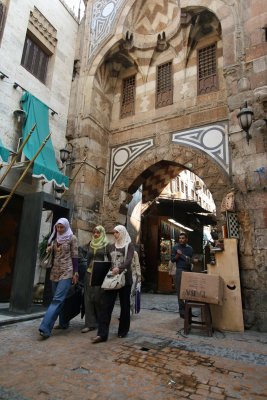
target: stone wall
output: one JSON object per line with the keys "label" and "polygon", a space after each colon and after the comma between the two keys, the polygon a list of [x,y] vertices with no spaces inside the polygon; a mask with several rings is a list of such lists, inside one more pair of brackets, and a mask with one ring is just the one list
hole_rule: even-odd
{"label": "stone wall", "polygon": [[[21,135],[21,126],[18,126],[14,117],[13,111],[20,108],[19,102],[23,92],[22,88],[13,89],[13,83],[15,82],[39,99],[58,113],[53,116],[49,113],[49,123],[52,134],[51,138],[55,149],[57,158],[60,165],[59,154],[59,149],[65,146],[66,140],[66,129],[72,76],[78,26],[76,19],[59,0],[55,1],[27,0],[18,2],[10,0],[0,47],[0,71],[6,74],[8,78],[1,79],[0,122],[1,139],[5,147],[13,151],[17,151],[18,140]],[[51,58],[49,62],[47,82],[43,84],[24,68],[21,64],[22,53],[27,30],[37,17],[36,26],[39,26],[38,35],[50,43],[47,38],[53,37],[53,45],[51,49]],[[28,191],[35,190],[52,191],[51,184],[36,189],[36,182],[28,187]],[[14,179],[9,179],[8,187],[12,187]]]}
{"label": "stone wall", "polygon": [[[179,9],[176,2],[155,1],[154,7],[148,7],[146,2],[128,0],[113,2],[117,12],[109,20],[100,15],[102,3],[98,0],[98,15],[93,1],[88,2],[84,28],[80,75],[76,85],[78,97],[71,112],[79,116],[74,139],[78,147],[84,147],[86,140],[90,159],[94,166],[101,165],[105,171],[105,182],[89,171],[85,173],[86,186],[79,182],[74,191],[81,192],[88,191],[88,205],[89,209],[98,193],[104,196],[100,215],[90,214],[86,229],[90,229],[95,219],[102,221],[109,231],[118,220],[124,222],[126,218],[120,212],[120,206],[131,201],[131,186],[143,182],[147,171],[153,171],[153,166],[162,160],[177,165],[177,170],[189,162],[194,164],[192,171],[203,179],[218,206],[230,187],[235,189],[237,215],[240,226],[240,241],[239,246],[242,293],[246,326],[266,330],[266,266],[266,148],[266,38],[266,26],[267,4],[259,0],[229,1],[207,0],[201,1],[181,0]],[[229,141],[229,164],[225,170],[218,165],[204,147],[198,149],[171,143],[171,135],[175,132],[183,132],[189,129],[198,128],[227,122],[226,134]],[[207,94],[197,95],[197,50],[215,42],[217,47],[218,90]],[[150,138],[153,145],[128,164],[110,187],[108,178],[111,170],[110,154],[117,148],[130,145]],[[174,89],[173,104],[160,108],[155,108],[155,93],[156,65],[172,60]],[[122,78],[136,74],[136,106],[134,116],[120,119],[120,111]],[[237,113],[246,100],[253,109],[255,120],[250,131],[252,138],[248,146],[245,134],[238,125]],[[83,224],[83,210],[87,207],[79,201],[76,205],[76,211],[79,215],[79,224]],[[198,29],[197,17],[205,8],[207,13],[202,15],[206,29]],[[103,31],[92,31],[98,20],[103,24]],[[163,39],[162,31],[166,31],[166,40],[159,43],[158,34]],[[92,14],[94,23],[89,28]],[[218,221],[223,219],[218,211]],[[137,9],[139,20],[135,19]]]}

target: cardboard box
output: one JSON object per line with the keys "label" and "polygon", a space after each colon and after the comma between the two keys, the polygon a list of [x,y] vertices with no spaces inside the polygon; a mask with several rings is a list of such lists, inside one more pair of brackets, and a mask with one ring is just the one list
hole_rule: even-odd
{"label": "cardboard box", "polygon": [[182,272],[182,277],[180,291],[180,298],[184,300],[188,300],[208,303],[212,304],[223,305],[223,291],[224,283],[222,278],[218,275],[209,275],[205,273]]}

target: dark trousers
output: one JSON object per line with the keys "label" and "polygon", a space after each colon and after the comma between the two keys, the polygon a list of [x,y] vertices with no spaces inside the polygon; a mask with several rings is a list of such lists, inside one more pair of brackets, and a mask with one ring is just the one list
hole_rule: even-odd
{"label": "dark trousers", "polygon": [[181,285],[182,269],[180,269],[176,268],[176,289],[178,298],[179,312],[179,313],[183,315],[185,311],[185,304],[184,300],[181,300],[180,297],[180,289]]}
{"label": "dark trousers", "polygon": [[119,294],[120,306],[121,307],[119,324],[118,331],[118,335],[127,335],[130,327],[130,298],[131,286],[127,285],[117,290],[105,290],[102,297],[102,303],[99,317],[98,326],[98,334],[103,340],[107,340],[109,333],[109,329],[112,313],[115,303],[118,294]]}

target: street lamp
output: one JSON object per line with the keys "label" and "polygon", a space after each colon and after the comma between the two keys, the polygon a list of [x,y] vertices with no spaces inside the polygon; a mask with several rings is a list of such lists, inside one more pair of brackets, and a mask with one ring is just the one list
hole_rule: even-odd
{"label": "street lamp", "polygon": [[60,202],[65,191],[66,190],[62,187],[60,187],[55,184],[54,185],[54,196],[57,203],[61,203]]}
{"label": "street lamp", "polygon": [[252,124],[252,121],[254,114],[250,107],[249,109],[246,100],[244,106],[237,115],[241,129],[243,129],[246,133],[246,139],[249,146],[249,140],[253,137],[249,134],[249,130]]}
{"label": "street lamp", "polygon": [[69,159],[71,158],[71,154],[73,150],[73,145],[71,143],[67,143],[67,144],[64,149],[61,149],[59,150],[60,154],[60,159],[63,164]]}

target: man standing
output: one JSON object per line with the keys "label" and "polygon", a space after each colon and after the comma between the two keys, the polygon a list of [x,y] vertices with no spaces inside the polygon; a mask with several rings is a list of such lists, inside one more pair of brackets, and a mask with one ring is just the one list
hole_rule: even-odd
{"label": "man standing", "polygon": [[193,253],[193,248],[187,244],[188,240],[187,233],[181,232],[178,237],[178,243],[172,248],[171,261],[176,263],[176,288],[177,292],[179,309],[180,317],[184,319],[185,306],[184,301],[180,299],[180,295],[181,277],[183,271],[191,271],[191,265]]}

